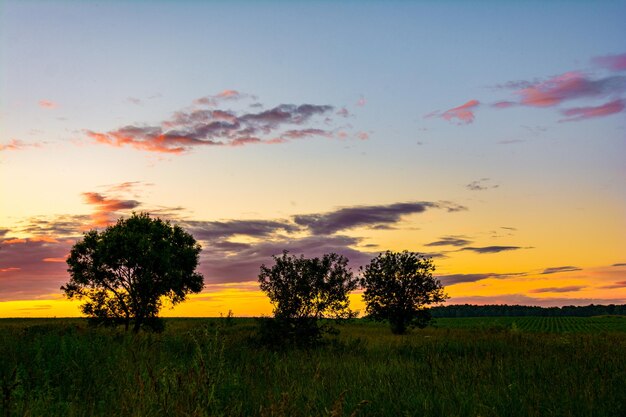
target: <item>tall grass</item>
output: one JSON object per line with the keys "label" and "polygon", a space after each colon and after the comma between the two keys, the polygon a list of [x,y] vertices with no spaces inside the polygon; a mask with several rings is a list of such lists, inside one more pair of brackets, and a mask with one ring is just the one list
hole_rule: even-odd
{"label": "tall grass", "polygon": [[89,328],[80,320],[15,321],[0,319],[0,383],[2,387],[2,416],[249,416],[619,416],[626,415],[626,332],[535,333],[505,326],[462,328],[440,327],[414,331],[405,336],[393,336],[385,325],[359,321],[340,327],[341,335],[318,349],[274,351],[255,345],[255,320],[237,319],[170,319],[163,334],[127,334],[118,330]]}

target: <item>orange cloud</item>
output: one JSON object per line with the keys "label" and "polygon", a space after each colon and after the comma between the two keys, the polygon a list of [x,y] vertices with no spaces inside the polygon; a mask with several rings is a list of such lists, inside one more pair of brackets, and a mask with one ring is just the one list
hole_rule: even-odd
{"label": "orange cloud", "polygon": [[93,225],[97,227],[104,227],[112,224],[117,216],[116,211],[125,210],[133,209],[141,204],[135,200],[123,200],[115,198],[110,198],[102,194],[94,192],[84,192],[82,195],[86,203],[95,206],[95,210],[91,216],[93,220]]}
{"label": "orange cloud", "polygon": [[56,258],[52,257],[50,258],[44,258],[43,261],[44,262],[63,263],[66,261],[66,258]]}
{"label": "orange cloud", "polygon": [[26,239],[15,238],[13,239],[9,239],[4,241],[3,243],[10,244],[17,244],[26,243]]}
{"label": "orange cloud", "polygon": [[0,151],[4,150],[11,151],[21,150],[30,147],[34,147],[36,148],[41,147],[41,143],[26,143],[20,140],[14,139],[13,139],[7,144],[0,144]]}

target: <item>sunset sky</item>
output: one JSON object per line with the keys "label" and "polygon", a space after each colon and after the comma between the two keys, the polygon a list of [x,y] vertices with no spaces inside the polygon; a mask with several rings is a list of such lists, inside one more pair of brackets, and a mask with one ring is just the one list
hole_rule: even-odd
{"label": "sunset sky", "polygon": [[[78,303],[65,300],[58,288],[69,280],[64,259],[84,231],[112,224],[117,218],[144,211],[181,225],[203,245],[199,270],[205,275],[205,290],[164,316],[215,316],[230,310],[237,316],[269,314],[272,310],[256,282],[259,266],[284,249],[311,257],[334,251],[347,256],[354,271],[382,250],[408,250],[431,254],[452,303],[501,303],[549,306],[626,303],[626,2],[588,2],[414,2],[404,1],[230,2],[170,1],[145,2],[0,1],[0,316],[79,316]],[[358,294],[353,295],[355,309],[363,308]]]}

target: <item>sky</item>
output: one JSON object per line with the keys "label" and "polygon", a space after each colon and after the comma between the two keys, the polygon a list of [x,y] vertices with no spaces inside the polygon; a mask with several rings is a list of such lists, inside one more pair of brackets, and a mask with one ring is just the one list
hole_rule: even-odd
{"label": "sky", "polygon": [[[100,2],[4,0],[0,5],[0,317],[79,316],[79,303],[65,299],[59,288],[69,280],[65,257],[86,230],[101,229],[134,212],[146,212],[180,225],[203,245],[198,270],[204,274],[205,289],[182,304],[162,311],[165,316],[267,315],[272,308],[257,284],[259,267],[284,250],[311,257],[334,251],[347,256],[354,273],[380,252],[408,250],[431,256],[450,303],[548,305],[626,304],[626,25],[625,1],[584,2],[278,1],[166,1]],[[353,308],[364,309],[359,293],[354,293]]]}

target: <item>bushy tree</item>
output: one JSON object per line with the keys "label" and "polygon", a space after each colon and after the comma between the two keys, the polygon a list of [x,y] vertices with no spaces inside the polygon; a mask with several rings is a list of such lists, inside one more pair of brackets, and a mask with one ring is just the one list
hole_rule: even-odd
{"label": "bushy tree", "polygon": [[319,320],[325,318],[337,319],[353,317],[354,313],[350,310],[348,294],[358,286],[358,280],[347,267],[348,259],[335,253],[325,254],[320,258],[309,259],[302,256],[298,257],[290,255],[285,250],[282,255],[273,257],[275,264],[271,267],[261,266],[259,278],[260,287],[268,296],[274,308],[274,320],[265,322],[266,337],[281,338],[275,342],[292,341],[300,345],[307,345],[316,343],[328,328],[320,326]]}
{"label": "bushy tree", "polygon": [[430,313],[426,306],[444,301],[447,297],[439,280],[433,277],[432,273],[435,269],[432,259],[423,256],[418,253],[406,251],[402,252],[394,252],[388,251],[377,256],[364,268],[360,282],[364,289],[363,298],[366,304],[366,312],[368,316],[376,320],[385,320],[389,321],[393,334],[404,334],[409,326],[425,327],[431,319]]}
{"label": "bushy tree", "polygon": [[108,227],[104,231],[93,230],[86,232],[81,240],[74,245],[67,260],[70,281],[61,287],[67,297],[87,300],[81,307],[83,313],[92,319],[107,323],[122,323],[127,330],[132,322],[134,331],[138,331],[142,325],[159,327],[158,313],[165,299],[174,304],[184,301],[189,293],[199,293],[203,287],[203,276],[196,272],[201,248],[192,236],[179,227],[144,213],[134,214],[127,219],[119,219],[116,224]]}

